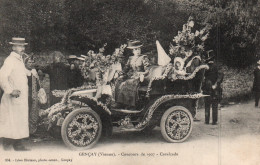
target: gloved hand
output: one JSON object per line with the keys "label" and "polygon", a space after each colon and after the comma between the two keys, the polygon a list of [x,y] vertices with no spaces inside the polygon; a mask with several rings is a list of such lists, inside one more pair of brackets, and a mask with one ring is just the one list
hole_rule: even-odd
{"label": "gloved hand", "polygon": [[36,70],[37,69],[32,69],[31,71],[32,75],[38,79],[39,79],[39,76]]}

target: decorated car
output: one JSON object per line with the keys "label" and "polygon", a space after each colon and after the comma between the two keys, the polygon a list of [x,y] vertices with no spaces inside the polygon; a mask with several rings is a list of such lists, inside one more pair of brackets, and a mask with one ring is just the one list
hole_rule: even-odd
{"label": "decorated car", "polygon": [[[82,150],[91,148],[97,143],[102,135],[107,136],[111,135],[114,127],[125,127],[126,130],[149,131],[159,125],[163,138],[168,142],[182,142],[186,140],[191,133],[193,125],[193,118],[196,114],[199,98],[204,97],[201,90],[203,80],[204,76],[204,72],[208,67],[204,60],[204,43],[208,34],[208,27],[194,33],[191,30],[194,24],[193,20],[190,18],[187,23],[183,25],[183,29],[174,39],[170,47],[170,54],[167,55],[158,41],[156,42],[158,53],[158,65],[147,65],[146,56],[141,55],[138,52],[142,45],[139,41],[130,41],[127,46],[123,45],[111,56],[100,54],[95,56],[91,51],[86,58],[87,66],[87,73],[96,66],[96,83],[93,85],[88,84],[78,88],[74,88],[67,91],[53,91],[54,95],[62,97],[61,102],[54,105],[41,113],[40,116],[45,119],[49,129],[55,127],[61,130],[61,135],[65,145],[74,150]],[[120,60],[114,60],[120,58],[125,48],[132,49],[134,54],[129,63],[132,68],[136,68],[130,77],[122,68],[128,64],[121,65]],[[140,67],[136,64],[140,60]],[[98,57],[98,61],[92,59]]]}

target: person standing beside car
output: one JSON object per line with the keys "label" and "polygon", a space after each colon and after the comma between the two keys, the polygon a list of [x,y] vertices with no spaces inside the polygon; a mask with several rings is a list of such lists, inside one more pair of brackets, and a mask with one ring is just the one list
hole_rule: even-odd
{"label": "person standing beside car", "polygon": [[5,150],[10,150],[12,146],[16,151],[23,151],[28,150],[22,143],[22,139],[29,137],[28,100],[28,80],[27,76],[34,75],[32,76],[38,77],[36,70],[29,71],[25,66],[23,59],[23,55],[25,50],[25,45],[27,45],[24,38],[12,38],[12,42],[9,42],[12,46],[13,51],[10,54],[5,60],[3,65],[0,71],[0,83],[2,90],[3,88],[4,93],[1,99],[0,112],[0,135],[3,139],[3,146]]}
{"label": "person standing beside car", "polygon": [[210,96],[204,98],[205,106],[205,124],[209,124],[210,116],[210,110],[212,106],[212,125],[216,125],[218,121],[218,105],[221,100],[222,96],[222,91],[221,84],[223,80],[224,75],[218,68],[214,61],[214,57],[211,57],[208,61],[209,69],[205,71],[205,81],[203,87],[203,94],[208,95]]}
{"label": "person standing beside car", "polygon": [[[69,89],[68,82],[68,78],[69,74],[70,66],[68,65],[64,62],[64,58],[65,58],[63,54],[59,52],[54,52],[51,55],[53,59],[53,63],[49,65],[45,66],[36,66],[36,68],[40,70],[44,73],[45,73],[49,74],[50,80],[50,91],[56,90],[65,90]],[[58,103],[60,100],[61,99],[56,97],[50,92],[50,104],[53,105],[56,103]]]}
{"label": "person standing beside car", "polygon": [[76,68],[75,64],[71,64],[70,67],[68,78],[68,87],[71,88],[76,88],[82,86],[84,82],[84,79],[82,75],[80,70],[77,68]]}
{"label": "person standing beside car", "polygon": [[[38,99],[38,92],[40,88],[39,77],[36,77],[32,75],[28,77],[28,82],[29,92],[28,97],[29,95],[28,101],[29,99],[29,131],[30,135],[32,135],[36,132],[37,128],[37,124],[39,116],[39,104],[40,106]],[[33,56],[32,56],[24,60],[25,66],[28,70],[32,70],[34,65],[35,61]]]}
{"label": "person standing beside car", "polygon": [[253,87],[252,91],[254,92],[255,100],[255,107],[258,107],[260,95],[260,60],[258,60],[256,69],[254,71],[254,78]]}

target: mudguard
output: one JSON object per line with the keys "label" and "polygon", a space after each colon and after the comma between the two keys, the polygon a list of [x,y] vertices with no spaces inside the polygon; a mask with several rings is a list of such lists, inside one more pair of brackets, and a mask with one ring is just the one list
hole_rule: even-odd
{"label": "mudguard", "polygon": [[83,106],[88,106],[92,108],[93,110],[98,112],[99,113],[104,113],[108,115],[111,115],[111,112],[106,105],[96,99],[96,98],[84,95],[85,96],[79,95],[74,95],[69,98],[71,99],[69,100],[74,101],[72,100],[77,101],[83,104]]}

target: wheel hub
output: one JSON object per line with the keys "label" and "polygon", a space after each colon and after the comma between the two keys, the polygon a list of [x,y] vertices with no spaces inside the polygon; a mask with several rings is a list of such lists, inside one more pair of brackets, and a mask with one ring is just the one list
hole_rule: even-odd
{"label": "wheel hub", "polygon": [[86,113],[87,114],[78,114],[68,125],[67,131],[67,135],[72,143],[77,146],[82,146],[80,147],[86,146],[93,142],[97,136],[99,127],[98,122],[95,117],[91,115]]}
{"label": "wheel hub", "polygon": [[167,117],[166,124],[166,131],[170,138],[174,139],[175,140],[180,140],[184,138],[188,135],[189,129],[190,131],[191,120],[188,115],[188,114],[182,111],[174,111]]}

